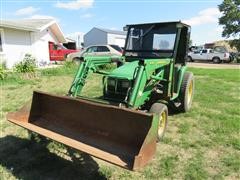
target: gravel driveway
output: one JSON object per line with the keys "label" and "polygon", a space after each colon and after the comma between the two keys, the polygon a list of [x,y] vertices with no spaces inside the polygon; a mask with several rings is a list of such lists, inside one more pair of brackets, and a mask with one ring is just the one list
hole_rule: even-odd
{"label": "gravel driveway", "polygon": [[240,71],[240,64],[230,63],[232,64],[227,64],[223,63],[219,64],[214,64],[210,62],[209,63],[195,62],[189,62],[187,63],[188,67],[204,68],[207,69],[239,69]]}

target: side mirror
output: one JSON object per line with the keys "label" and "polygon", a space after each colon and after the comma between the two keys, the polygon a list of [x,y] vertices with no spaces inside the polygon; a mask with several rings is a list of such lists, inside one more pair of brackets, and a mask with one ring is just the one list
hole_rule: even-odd
{"label": "side mirror", "polygon": [[128,26],[124,26],[123,29],[123,31],[128,31],[129,27],[128,29]]}

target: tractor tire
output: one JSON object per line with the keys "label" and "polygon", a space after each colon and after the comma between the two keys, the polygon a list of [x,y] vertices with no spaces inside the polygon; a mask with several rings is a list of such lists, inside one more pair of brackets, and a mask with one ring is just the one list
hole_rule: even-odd
{"label": "tractor tire", "polygon": [[221,59],[218,57],[213,57],[212,60],[213,63],[217,64],[221,63]]}
{"label": "tractor tire", "polygon": [[155,113],[159,115],[158,133],[157,138],[157,142],[159,142],[163,137],[165,133],[167,127],[168,121],[168,109],[166,105],[161,103],[154,103],[151,107],[149,111],[151,113]]}
{"label": "tractor tire", "polygon": [[178,108],[179,111],[181,112],[185,112],[189,111],[192,105],[192,101],[194,92],[194,77],[192,73],[190,72],[185,72],[181,86],[179,97],[179,99],[181,104]]}

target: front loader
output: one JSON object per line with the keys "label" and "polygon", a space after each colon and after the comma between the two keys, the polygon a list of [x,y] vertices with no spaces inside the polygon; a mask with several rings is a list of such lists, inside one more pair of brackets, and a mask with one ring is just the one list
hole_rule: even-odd
{"label": "front loader", "polygon": [[[34,91],[31,105],[26,105],[18,111],[7,115],[8,120],[27,129],[106,161],[131,170],[136,170],[144,166],[151,160],[155,153],[156,149],[156,144],[163,136],[166,129],[168,118],[168,107],[180,112],[185,112],[190,109],[192,102],[194,87],[194,81],[193,74],[186,71],[186,59],[190,30],[189,26],[180,22],[164,22],[162,23],[136,24],[128,25],[124,28],[127,32],[127,36],[124,51],[122,56],[103,56],[95,57],[86,55],[82,58],[77,72],[66,96],[59,96],[37,91]],[[90,73],[98,73],[103,75],[103,85],[102,96],[98,98],[82,97],[82,90]],[[116,63],[121,65],[110,71],[105,71],[98,67],[110,63]]]}

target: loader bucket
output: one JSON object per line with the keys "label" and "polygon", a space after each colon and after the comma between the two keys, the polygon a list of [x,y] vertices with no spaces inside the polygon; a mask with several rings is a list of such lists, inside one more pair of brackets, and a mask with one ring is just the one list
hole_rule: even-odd
{"label": "loader bucket", "polygon": [[156,148],[157,131],[158,119],[155,115],[136,111],[125,108],[120,108],[115,106],[102,104],[80,99],[76,99],[69,97],[52,95],[50,94],[34,91],[31,106],[25,106],[17,112],[9,113],[7,116],[8,120],[18,125],[37,133],[59,142],[101,159],[131,170],[136,170],[144,166],[154,155]]}

